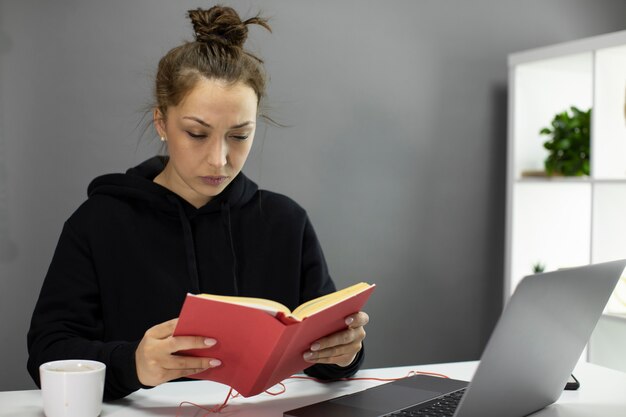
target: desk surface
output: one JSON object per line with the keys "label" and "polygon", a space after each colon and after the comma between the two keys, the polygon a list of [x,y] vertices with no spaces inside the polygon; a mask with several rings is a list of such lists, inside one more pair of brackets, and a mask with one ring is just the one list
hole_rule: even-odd
{"label": "desk surface", "polygon": [[[216,383],[205,381],[191,381],[165,384],[149,390],[140,390],[121,400],[104,404],[101,417],[132,417],[147,416],[194,417],[204,416],[205,412],[191,405],[179,406],[182,401],[189,401],[207,407],[223,403],[229,388]],[[532,415],[538,417],[623,417],[626,413],[626,374],[587,363],[580,363],[574,373],[581,383],[579,391],[564,391],[558,402]],[[286,392],[278,396],[263,394],[254,397],[231,399],[228,407],[220,414],[236,417],[281,417],[283,412],[319,401],[365,389],[382,383],[373,381],[351,381],[323,384],[307,380],[289,379],[284,382]],[[403,377],[411,370],[443,373],[455,379],[470,380],[478,362],[452,363],[363,370],[358,373],[357,377]],[[40,390],[0,392],[0,416],[43,417]]]}

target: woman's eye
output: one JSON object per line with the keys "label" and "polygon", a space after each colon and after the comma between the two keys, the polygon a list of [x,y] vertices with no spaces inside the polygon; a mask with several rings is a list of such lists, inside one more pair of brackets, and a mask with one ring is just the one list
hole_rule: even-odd
{"label": "woman's eye", "polygon": [[248,137],[248,135],[233,135],[232,138],[239,141],[243,141],[247,139]]}
{"label": "woman's eye", "polygon": [[201,139],[207,136],[204,134],[195,134],[191,132],[187,131],[187,133],[191,138],[196,139]]}

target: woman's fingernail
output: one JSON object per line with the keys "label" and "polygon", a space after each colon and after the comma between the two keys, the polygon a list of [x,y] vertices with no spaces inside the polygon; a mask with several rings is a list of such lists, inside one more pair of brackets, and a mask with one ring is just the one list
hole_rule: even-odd
{"label": "woman's fingernail", "polygon": [[216,367],[221,365],[221,361],[217,359],[211,359],[209,363],[211,367]]}
{"label": "woman's fingernail", "polygon": [[310,350],[312,351],[316,351],[320,349],[320,345],[319,343],[315,343],[311,345]]}
{"label": "woman's fingernail", "polygon": [[354,323],[354,318],[350,317],[345,320],[346,325],[350,325],[353,321]]}
{"label": "woman's fingernail", "polygon": [[215,339],[211,338],[205,338],[204,340],[204,344],[208,346],[213,346],[218,342]]}
{"label": "woman's fingernail", "polygon": [[310,359],[313,355],[313,353],[311,352],[305,352],[303,356],[305,360],[306,360]]}

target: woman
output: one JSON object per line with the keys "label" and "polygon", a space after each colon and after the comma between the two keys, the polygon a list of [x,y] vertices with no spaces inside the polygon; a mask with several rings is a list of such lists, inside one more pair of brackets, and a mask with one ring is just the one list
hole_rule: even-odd
{"label": "woman", "polygon": [[[241,172],[253,143],[259,106],[265,94],[265,77],[261,61],[243,49],[250,23],[270,29],[267,21],[256,16],[243,22],[232,8],[218,6],[189,12],[197,39],[170,50],[159,62],[155,88],[154,126],[168,150],[169,157],[154,157],[122,174],[98,176],[88,187],[88,198],[66,222],[35,308],[28,337],[28,371],[39,385],[38,366],[45,362],[65,358],[96,359],[107,364],[105,399],[121,398],[142,387],[150,387],[221,365],[219,359],[173,355],[180,350],[210,347],[219,341],[209,338],[171,336],[186,292],[249,296],[273,299],[291,308],[335,289],[314,231],[305,211],[288,197],[260,189]],[[310,375],[324,379],[351,376],[363,361],[362,343],[367,314],[360,312],[346,319],[347,329],[313,342],[309,351],[302,354],[313,365],[305,371]]]}

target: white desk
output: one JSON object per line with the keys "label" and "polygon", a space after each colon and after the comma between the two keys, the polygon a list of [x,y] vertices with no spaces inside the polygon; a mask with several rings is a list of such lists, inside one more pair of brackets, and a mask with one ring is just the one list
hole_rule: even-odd
{"label": "white desk", "polygon": [[[222,403],[229,389],[222,385],[206,381],[166,383],[151,390],[140,390],[121,400],[104,404],[101,417],[137,417],[141,416],[186,417],[199,417],[205,415],[204,411],[189,405],[179,408],[180,401],[188,401],[208,407]],[[626,417],[626,374],[591,364],[583,363],[578,365],[574,373],[581,383],[579,391],[564,391],[558,402],[532,415],[538,417]],[[322,384],[306,380],[289,379],[285,381],[286,392],[276,397],[264,394],[249,398],[237,398],[229,400],[229,405],[220,415],[239,417],[282,417],[282,412],[329,398],[355,392],[381,383],[372,381],[353,381]],[[470,380],[478,362],[455,363],[363,370],[358,373],[357,377],[401,377],[411,370],[443,373],[455,379]],[[43,417],[40,390],[0,392],[0,417]]]}

